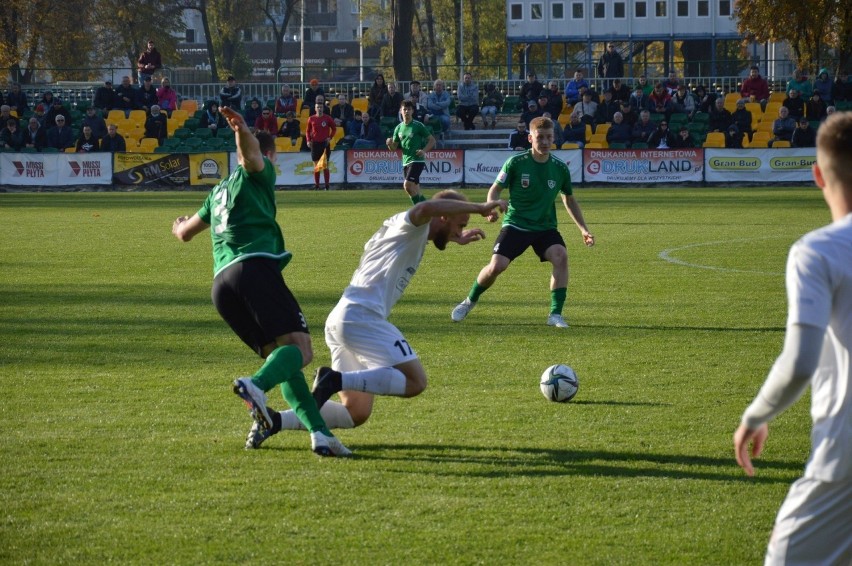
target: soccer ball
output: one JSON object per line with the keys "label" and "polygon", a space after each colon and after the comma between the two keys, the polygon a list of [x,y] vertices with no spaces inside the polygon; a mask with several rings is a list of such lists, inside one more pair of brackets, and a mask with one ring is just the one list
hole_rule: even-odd
{"label": "soccer ball", "polygon": [[547,368],[541,376],[540,385],[540,389],[543,395],[549,400],[555,402],[569,402],[578,393],[579,383],[576,372],[569,366],[562,364],[557,364]]}

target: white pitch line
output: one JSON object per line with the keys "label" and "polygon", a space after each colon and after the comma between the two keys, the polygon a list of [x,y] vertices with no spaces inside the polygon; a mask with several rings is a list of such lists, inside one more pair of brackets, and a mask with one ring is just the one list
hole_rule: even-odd
{"label": "white pitch line", "polygon": [[764,275],[779,276],[783,276],[784,272],[772,272],[753,270],[747,270],[697,264],[688,262],[672,257],[672,253],[682,250],[699,247],[711,246],[736,242],[750,242],[754,241],[786,237],[788,236],[772,236],[768,237],[739,239],[707,242],[691,244],[674,248],[670,248],[659,252],[658,257],[667,262],[688,267],[711,270],[722,272],[746,273]]}

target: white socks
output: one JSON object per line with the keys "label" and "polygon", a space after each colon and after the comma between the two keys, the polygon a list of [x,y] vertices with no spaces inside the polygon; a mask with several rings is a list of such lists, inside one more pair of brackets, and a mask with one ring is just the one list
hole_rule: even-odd
{"label": "white socks", "polygon": [[[319,411],[329,429],[339,429],[354,428],[354,423],[347,409],[340,403],[333,401],[327,401]],[[282,422],[282,430],[305,430],[305,428],[296,416],[293,410],[280,411]]]}
{"label": "white socks", "polygon": [[342,387],[344,391],[349,390],[372,393],[377,395],[396,396],[401,397],[405,395],[406,377],[400,370],[392,367],[382,367],[364,370],[342,372]]}

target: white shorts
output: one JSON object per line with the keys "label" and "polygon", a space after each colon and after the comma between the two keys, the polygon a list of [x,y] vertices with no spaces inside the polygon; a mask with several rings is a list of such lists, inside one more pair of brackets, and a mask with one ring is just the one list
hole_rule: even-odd
{"label": "white shorts", "polygon": [[826,482],[805,478],[801,478],[792,484],[788,494],[778,513],[766,554],[765,565],[802,565],[807,564],[824,566],[852,564],[852,481],[840,482]]}
{"label": "white shorts", "polygon": [[329,315],[325,327],[325,340],[331,352],[331,367],[338,371],[353,371],[381,367],[389,367],[419,358],[401,332],[392,324],[375,313],[356,305],[339,303]]}

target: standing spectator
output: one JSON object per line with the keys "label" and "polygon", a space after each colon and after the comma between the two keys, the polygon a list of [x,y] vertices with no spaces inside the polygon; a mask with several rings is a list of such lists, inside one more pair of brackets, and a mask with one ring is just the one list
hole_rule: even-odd
{"label": "standing spectator", "polygon": [[69,147],[74,147],[74,141],[71,127],[66,125],[66,117],[60,114],[55,116],[55,126],[51,128],[47,131],[47,136],[48,146],[63,151]]}
{"label": "standing spectator", "polygon": [[609,89],[612,94],[613,100],[620,103],[621,102],[629,103],[631,92],[628,86],[622,82],[621,78],[614,78]]}
{"label": "standing spectator", "polygon": [[565,97],[568,104],[573,105],[577,104],[581,99],[581,88],[589,89],[590,87],[587,81],[584,79],[582,70],[578,69],[575,72],[572,80],[567,83],[565,89]]}
{"label": "standing spectator", "polygon": [[395,83],[387,83],[387,91],[382,99],[380,117],[375,121],[379,122],[381,117],[398,118],[401,105],[404,99],[401,93],[397,91],[397,87]]}
{"label": "standing spectator", "polygon": [[379,124],[371,118],[369,113],[362,113],[362,123],[353,145],[353,149],[376,149],[384,142],[382,130]]}
{"label": "standing spectator", "polygon": [[150,114],[146,120],[145,125],[145,137],[158,139],[158,145],[162,145],[168,134],[168,129],[167,125],[168,121],[166,114],[162,112],[159,106],[155,104],[150,108]]}
{"label": "standing spectator", "polygon": [[569,123],[563,131],[563,143],[568,142],[577,144],[579,148],[583,148],[586,142],[586,124],[580,121],[579,115],[576,115],[572,113],[569,119]]}
{"label": "standing spectator", "polygon": [[146,78],[151,79],[154,72],[163,67],[160,53],[156,50],[154,41],[149,38],[146,50],[141,53],[137,61],[138,81],[140,84],[144,82]]}
{"label": "standing spectator", "polygon": [[725,148],[742,149],[743,147],[744,133],[740,131],[736,124],[732,123],[725,132]]}
{"label": "standing spectator", "polygon": [[679,131],[677,136],[676,136],[674,148],[681,149],[694,148],[695,146],[688,129],[686,124],[682,124]]}
{"label": "standing spectator", "polygon": [[852,183],[849,166],[852,155],[852,114],[843,113],[827,121],[819,130],[813,176],[831,213],[832,224],[808,233],[791,247],[787,260],[786,281],[788,305],[783,350],[775,362],[758,394],[743,414],[733,439],[736,460],[748,476],[755,474],[751,459],[760,456],[769,434],[768,423],[800,399],[810,386],[809,403],[812,422],[810,455],[802,477],[793,483],[777,515],[765,557],[766,565],[792,564],[849,565],[852,553],[852,395],[849,388],[852,376],[852,263],[849,258],[852,247]]}
{"label": "standing spectator", "polygon": [[687,89],[685,84],[681,83],[672,98],[672,111],[675,113],[685,113],[690,121],[694,115],[696,108],[694,99]]}
{"label": "standing spectator", "polygon": [[758,65],[753,65],[750,69],[748,78],[743,81],[740,93],[742,98],[747,99],[752,102],[759,102],[763,108],[765,107],[770,95],[768,82],[760,74]]}
{"label": "standing spectator", "polygon": [[274,113],[279,116],[284,116],[288,112],[297,112],[297,100],[295,96],[291,91],[291,87],[288,85],[283,85],[279,96],[275,99]]}
{"label": "standing spectator", "polygon": [[120,153],[126,151],[126,142],[123,136],[119,135],[117,131],[117,126],[114,124],[109,124],[107,128],[107,135],[100,140],[100,146],[99,148],[101,152]]}
{"label": "standing spectator", "polygon": [[805,148],[816,147],[816,131],[811,127],[808,119],[804,117],[799,119],[797,128],[793,132],[791,136],[791,147],[798,148]]}
{"label": "standing spectator", "polygon": [[523,120],[519,120],[516,126],[516,130],[511,133],[508,142],[508,148],[517,151],[524,151],[530,149],[532,146],[529,137],[529,132],[527,129],[527,125]]}
{"label": "standing spectator", "polygon": [[735,111],[732,114],[732,124],[737,126],[739,132],[748,136],[751,140],[752,132],[752,122],[753,118],[752,114],[746,107],[745,99],[741,99],[737,100]]}
{"label": "standing spectator", "polygon": [[78,153],[88,153],[98,151],[99,147],[99,141],[92,131],[91,127],[87,126],[83,126],[80,136],[76,142],[75,151]]}
{"label": "standing spectator", "polygon": [[641,86],[637,85],[634,90],[634,93],[630,96],[629,103],[635,113],[638,114],[645,110],[647,110],[649,105],[649,98]]}
{"label": "standing spectator", "polygon": [[414,119],[414,114],[417,103],[413,100],[403,101],[401,108],[402,120],[396,127],[390,138],[385,142],[388,149],[395,152],[399,148],[402,152],[403,176],[404,177],[403,188],[414,205],[426,200],[420,190],[420,177],[426,165],[425,155],[435,147],[436,141],[430,129],[421,122]]}
{"label": "standing spectator", "polygon": [[232,108],[239,112],[242,107],[242,93],[241,89],[237,84],[234,76],[229,76],[227,79],[227,84],[221,89],[219,94],[220,102],[220,106]]}
{"label": "standing spectator", "polygon": [[48,124],[55,124],[57,116],[61,116],[65,118],[66,122],[70,124],[70,112],[65,108],[61,99],[59,98],[53,98],[53,105],[48,110],[45,116],[45,122]]}
{"label": "standing spectator", "polygon": [[700,112],[709,114],[714,107],[716,97],[713,93],[708,93],[705,86],[699,84],[695,89],[694,97],[696,102],[696,112]]}
{"label": "standing spectator", "polygon": [[805,101],[800,95],[799,91],[795,89],[790,89],[788,92],[788,97],[782,102],[783,106],[787,108],[791,119],[797,120],[805,114]]}
{"label": "standing spectator", "polygon": [[90,127],[94,136],[99,140],[107,134],[107,129],[105,120],[98,113],[97,109],[92,106],[87,108],[86,113],[82,120],[82,125]]}
{"label": "standing spectator", "polygon": [[605,79],[603,82],[603,89],[608,90],[611,85],[610,79],[624,76],[623,60],[621,56],[616,50],[615,46],[612,42],[608,42],[606,50],[602,55],[597,65],[598,77]]}
{"label": "standing spectator", "polygon": [[655,132],[656,128],[655,124],[650,119],[650,112],[647,110],[643,110],[640,114],[640,118],[633,127],[632,134],[632,143],[647,143],[650,136]]}
{"label": "standing spectator", "polygon": [[314,163],[314,177],[315,183],[314,190],[319,190],[319,171],[323,170],[325,185],[325,190],[329,190],[330,180],[330,172],[327,166],[322,169],[319,165],[323,157],[327,160],[330,150],[330,142],[336,131],[336,127],[331,116],[325,114],[325,103],[324,96],[317,96],[315,100],[315,114],[309,117],[305,137],[307,145],[311,152],[311,158]]}
{"label": "standing spectator", "polygon": [[130,111],[139,108],[138,101],[138,91],[131,84],[131,80],[129,76],[124,76],[121,83],[115,90],[114,104],[113,109],[119,109],[124,111],[125,117],[129,116]]}
{"label": "standing spectator", "polygon": [[24,146],[24,138],[22,133],[18,127],[18,121],[13,118],[9,118],[6,122],[4,127],[0,133],[0,148],[6,148],[18,151]]}
{"label": "standing spectator", "polygon": [[293,143],[301,136],[300,122],[295,117],[295,113],[292,111],[288,111],[285,115],[285,119],[278,132],[278,137],[289,137]]}
{"label": "standing spectator", "polygon": [[11,110],[15,111],[20,118],[22,115],[29,110],[29,104],[26,92],[21,89],[20,84],[16,83],[12,83],[10,90],[6,97],[5,102],[6,105],[10,106]]}
{"label": "standing spectator", "polygon": [[368,111],[374,119],[378,119],[381,117],[383,100],[388,91],[388,88],[384,78],[383,74],[377,74],[371,87],[368,94]]}
{"label": "standing spectator", "polygon": [[663,84],[665,89],[669,96],[673,96],[680,84],[680,80],[678,79],[677,74],[673,69],[669,74],[666,80]]}
{"label": "standing spectator", "polygon": [[833,82],[829,74],[828,69],[822,68],[819,73],[813,84],[813,94],[819,93],[822,101],[827,105],[833,105],[834,101],[833,91],[834,87]]}
{"label": "standing spectator", "polygon": [[177,92],[171,88],[170,82],[168,78],[163,78],[161,81],[160,88],[156,90],[157,99],[157,103],[161,110],[166,113],[169,118],[171,117],[173,111],[178,108]]}
{"label": "standing spectator", "polygon": [[[271,109],[267,108],[263,108],[254,120],[252,128],[255,133],[260,132],[265,132],[276,137],[279,131],[278,118],[273,114]],[[248,116],[246,116],[247,124],[252,123],[248,121]]]}
{"label": "standing spectator", "polygon": [[788,97],[791,90],[796,89],[803,99],[810,99],[813,93],[813,88],[811,83],[800,69],[795,69],[791,80],[787,84],[787,91]]}
{"label": "standing spectator", "polygon": [[819,91],[815,91],[810,100],[805,103],[805,115],[808,120],[821,121],[826,118],[828,105],[822,100]]}
{"label": "standing spectator", "polygon": [[779,116],[773,123],[772,131],[774,136],[772,140],[769,143],[770,148],[775,141],[790,141],[793,133],[796,128],[796,122],[793,118],[789,116],[789,111],[787,107],[783,106],[779,110]]}
{"label": "standing spectator", "polygon": [[648,108],[652,115],[662,115],[666,121],[669,119],[672,111],[672,98],[668,91],[666,86],[662,83],[658,83],[649,97]]}
{"label": "standing spectator", "polygon": [[204,128],[208,128],[215,138],[217,136],[219,129],[227,127],[227,122],[223,115],[219,111],[219,106],[217,102],[211,100],[208,103],[204,113],[201,118],[199,123],[199,127]]}
{"label": "standing spectator", "polygon": [[523,105],[521,108],[527,104],[531,100],[535,101],[543,88],[542,83],[538,81],[537,76],[535,72],[528,72],[526,82],[522,85],[519,97],[519,105]]}
{"label": "standing spectator", "polygon": [[315,114],[315,104],[318,97],[325,99],[325,95],[324,91],[316,78],[312,78],[309,82],[309,85],[305,92],[300,110],[309,109],[309,115]]}
{"label": "standing spectator", "polygon": [[34,116],[29,119],[27,128],[22,132],[24,147],[31,148],[37,151],[40,151],[47,146],[47,139],[46,130],[39,122],[37,118]]}
{"label": "standing spectator", "polygon": [[608,89],[603,92],[604,99],[598,104],[595,116],[595,124],[598,125],[612,122],[614,117],[615,113],[620,111],[620,104],[612,99],[612,92]]}
{"label": "standing spectator", "polygon": [[101,110],[106,115],[115,105],[115,92],[111,81],[105,81],[104,85],[98,88],[95,93],[92,105],[94,107]]}
{"label": "standing spectator", "polygon": [[360,128],[361,124],[355,122],[355,114],[354,107],[349,103],[347,95],[342,92],[338,94],[338,104],[331,109],[331,116],[334,121],[337,128],[341,128],[345,135],[356,135]]}
{"label": "standing spectator", "polygon": [[606,139],[608,144],[619,143],[629,147],[632,140],[632,129],[630,125],[624,122],[624,117],[622,112],[619,111],[614,113],[612,123],[606,133]]}
{"label": "standing spectator", "polygon": [[458,99],[458,105],[456,114],[463,124],[465,130],[475,130],[474,120],[479,113],[479,88],[477,84],[473,82],[471,73],[467,72],[463,74],[463,81],[458,87],[457,95]]}
{"label": "standing spectator", "polygon": [[714,109],[709,113],[708,128],[710,132],[717,132],[724,133],[733,122],[732,114],[724,107],[724,99],[720,97],[714,101]]}
{"label": "standing spectator", "polygon": [[271,111],[265,114],[264,113],[269,108],[261,108],[260,100],[256,97],[253,97],[248,103],[247,107],[243,115],[247,125],[252,132],[256,132],[258,120],[264,116],[271,117],[274,122],[274,126],[270,131],[268,123],[263,129],[272,135],[275,136],[278,130],[278,124],[275,116],[273,116]]}
{"label": "standing spectator", "polygon": [[838,101],[852,101],[852,76],[846,75],[845,77],[838,74],[834,83],[834,98]]}
{"label": "standing spectator", "polygon": [[489,118],[491,122],[490,126],[493,130],[496,126],[496,114],[502,109],[503,101],[503,96],[493,83],[491,82],[485,84],[485,91],[483,96],[481,109],[480,111],[483,123],[483,129],[488,129]]}
{"label": "standing spectator", "polygon": [[656,129],[649,137],[647,141],[649,148],[666,149],[670,149],[675,147],[677,142],[673,133],[669,130],[667,120],[660,121]]}
{"label": "standing spectator", "polygon": [[451,101],[451,97],[444,87],[444,82],[439,79],[434,82],[434,90],[428,95],[427,102],[427,111],[430,116],[438,118],[441,124],[441,128],[443,132],[449,130],[450,126],[450,119],[448,111]]}
{"label": "standing spectator", "polygon": [[155,105],[159,105],[159,101],[156,88],[152,85],[152,79],[150,76],[146,76],[142,83],[142,85],[138,91],[138,97],[139,107],[147,113],[150,113],[151,107]]}

